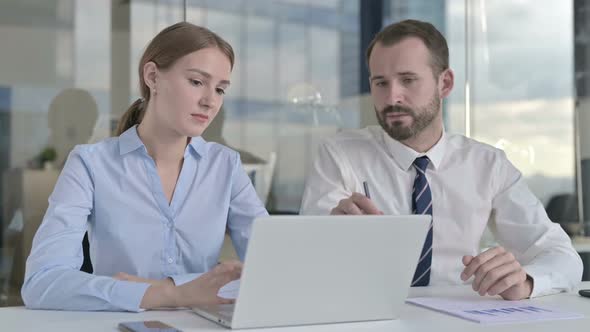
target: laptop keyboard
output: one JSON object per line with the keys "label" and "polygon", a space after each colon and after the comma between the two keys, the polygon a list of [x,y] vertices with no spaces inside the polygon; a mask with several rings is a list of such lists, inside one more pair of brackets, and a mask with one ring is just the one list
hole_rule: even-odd
{"label": "laptop keyboard", "polygon": [[232,318],[235,306],[234,304],[221,304],[223,305],[219,305],[218,308],[217,314],[222,317],[228,320],[232,320],[230,319]]}

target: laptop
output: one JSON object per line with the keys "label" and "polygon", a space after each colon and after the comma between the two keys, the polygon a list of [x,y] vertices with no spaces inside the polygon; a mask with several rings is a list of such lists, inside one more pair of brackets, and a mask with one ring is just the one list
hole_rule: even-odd
{"label": "laptop", "polygon": [[254,222],[235,304],[191,308],[199,315],[231,329],[285,326],[396,319],[406,298],[430,222],[430,216],[417,215],[405,216],[272,216],[257,218]]}

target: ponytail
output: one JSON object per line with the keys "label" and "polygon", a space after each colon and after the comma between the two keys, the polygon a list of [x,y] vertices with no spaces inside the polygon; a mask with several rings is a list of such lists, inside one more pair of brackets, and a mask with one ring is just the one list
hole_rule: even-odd
{"label": "ponytail", "polygon": [[117,136],[121,135],[124,132],[135,125],[139,124],[142,120],[145,113],[145,101],[143,98],[139,98],[132,104],[122,116],[119,121],[116,133]]}

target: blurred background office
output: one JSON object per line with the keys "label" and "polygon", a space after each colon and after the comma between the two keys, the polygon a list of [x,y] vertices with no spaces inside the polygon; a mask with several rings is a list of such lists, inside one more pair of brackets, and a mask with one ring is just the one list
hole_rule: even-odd
{"label": "blurred background office", "polygon": [[47,198],[72,145],[96,141],[112,135],[118,118],[138,95],[136,68],[144,46],[160,29],[181,20],[208,27],[229,41],[237,53],[236,64],[221,117],[205,136],[241,151],[244,166],[271,214],[297,214],[305,180],[319,140],[344,128],[358,128],[375,123],[363,52],[375,33],[388,23],[411,17],[432,22],[449,40],[451,66],[457,75],[455,89],[444,105],[446,131],[464,134],[503,149],[522,173],[530,187],[546,207],[549,215],[572,235],[580,252],[590,251],[590,242],[575,235],[589,234],[590,204],[590,131],[584,130],[590,123],[590,13],[584,0],[518,0],[445,0],[113,0],[4,0],[0,1],[0,271],[0,306],[22,304],[19,293],[31,241],[47,206]]}

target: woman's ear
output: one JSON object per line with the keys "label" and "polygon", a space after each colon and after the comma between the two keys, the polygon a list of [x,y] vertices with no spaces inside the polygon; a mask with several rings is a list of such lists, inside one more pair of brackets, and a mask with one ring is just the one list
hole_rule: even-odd
{"label": "woman's ear", "polygon": [[445,70],[444,70],[439,77],[439,93],[441,98],[446,98],[450,93],[451,92],[454,85],[454,72],[449,68]]}
{"label": "woman's ear", "polygon": [[143,78],[145,83],[149,88],[152,92],[156,90],[156,79],[158,71],[158,69],[155,63],[151,61],[146,63],[143,67]]}

